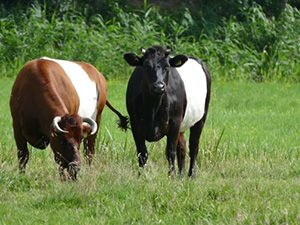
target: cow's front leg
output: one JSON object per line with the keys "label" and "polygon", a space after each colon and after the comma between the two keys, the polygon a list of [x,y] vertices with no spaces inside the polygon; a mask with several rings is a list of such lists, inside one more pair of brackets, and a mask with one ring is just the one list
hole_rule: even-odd
{"label": "cow's front leg", "polygon": [[84,154],[89,166],[91,166],[95,153],[95,144],[96,134],[93,135],[88,137],[84,139],[83,143],[84,145]]}
{"label": "cow's front leg", "polygon": [[98,113],[96,120],[96,122],[98,125],[98,129],[95,134],[91,135],[90,136],[91,128],[85,128],[84,133],[86,137],[83,139],[84,151],[84,156],[89,166],[91,166],[94,158],[95,152],[95,144],[98,132],[100,127],[101,119],[101,114],[102,110],[101,109]]}
{"label": "cow's front leg", "polygon": [[175,125],[170,124],[168,136],[167,134],[167,138],[166,155],[169,165],[169,176],[172,176],[170,175],[175,174],[175,161],[177,145],[178,141],[179,133],[179,126],[174,124]]}
{"label": "cow's front leg", "polygon": [[148,154],[145,142],[145,140],[140,134],[137,130],[137,129],[132,123],[132,132],[136,146],[138,159],[139,165],[139,167],[145,168],[143,167],[146,165],[148,157]]}
{"label": "cow's front leg", "polygon": [[63,159],[63,158],[60,153],[54,152],[54,158],[56,162],[59,166],[59,173],[61,181],[66,181],[70,178],[69,177],[66,170],[67,168],[67,164]]}
{"label": "cow's front leg", "polygon": [[18,153],[17,153],[19,164],[19,170],[21,174],[25,173],[26,165],[29,159],[29,153],[27,145],[27,142],[21,133],[21,131],[15,124],[14,129],[14,134],[16,142],[17,147],[18,149]]}
{"label": "cow's front leg", "polygon": [[137,147],[137,153],[139,165],[140,167],[144,168],[145,164],[146,165],[148,157],[148,154],[144,139],[138,139],[137,141],[135,137],[136,149]]}

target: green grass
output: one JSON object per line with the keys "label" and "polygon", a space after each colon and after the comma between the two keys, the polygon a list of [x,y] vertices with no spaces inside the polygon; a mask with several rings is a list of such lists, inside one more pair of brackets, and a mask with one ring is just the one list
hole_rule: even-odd
{"label": "green grass", "polygon": [[[94,164],[91,169],[84,165],[80,173],[78,182],[60,182],[57,167],[50,149],[43,151],[32,149],[26,175],[18,175],[16,151],[12,132],[11,119],[8,104],[13,79],[9,78],[0,78],[0,88],[0,224],[298,224],[300,220],[300,131],[299,127],[300,115],[300,84],[278,83],[225,82],[214,82],[210,112],[201,140],[202,147],[198,162],[197,178],[193,180],[186,178],[169,178],[167,174],[168,168],[164,153],[165,140],[152,144],[148,144],[150,153],[148,166],[139,177],[134,143],[130,132],[124,133],[117,129],[116,116],[107,108],[104,112],[101,133],[97,143],[97,151]],[[110,80],[109,85],[109,100],[125,114],[125,100],[126,80]],[[217,144],[223,131],[223,136]]]}

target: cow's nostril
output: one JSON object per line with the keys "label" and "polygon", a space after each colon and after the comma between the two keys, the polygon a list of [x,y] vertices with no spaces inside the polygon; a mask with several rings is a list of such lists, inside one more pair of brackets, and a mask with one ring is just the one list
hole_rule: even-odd
{"label": "cow's nostril", "polygon": [[161,94],[165,92],[165,84],[162,82],[158,82],[154,84],[153,87],[153,92],[157,94]]}
{"label": "cow's nostril", "polygon": [[163,89],[164,88],[164,84],[163,83],[159,83],[155,86],[159,89]]}

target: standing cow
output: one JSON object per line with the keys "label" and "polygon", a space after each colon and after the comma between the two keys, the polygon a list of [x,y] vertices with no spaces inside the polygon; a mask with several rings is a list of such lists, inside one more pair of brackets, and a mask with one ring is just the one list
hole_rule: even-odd
{"label": "standing cow", "polygon": [[211,77],[207,67],[198,59],[194,58],[190,58],[184,55],[178,55],[174,57],[170,57],[170,51],[158,46],[153,46],[148,49],[143,51],[144,55],[140,57],[133,53],[124,54],[124,58],[129,65],[136,67],[128,83],[126,99],[126,104],[130,119],[131,127],[138,154],[139,167],[144,167],[148,158],[148,154],[145,141],[157,141],[167,135],[166,157],[169,163],[169,174],[175,173],[175,156],[177,152],[179,174],[185,173],[186,142],[184,136],[184,131],[190,128],[189,148],[190,164],[188,175],[195,176],[195,165],[196,159],[199,149],[199,140],[206,118],[210,101]]}
{"label": "standing cow", "polygon": [[49,143],[54,153],[55,160],[59,165],[59,169],[62,179],[66,179],[70,176],[75,181],[81,165],[80,146],[81,142],[84,138],[84,152],[89,164],[91,164],[95,151],[94,147],[103,108],[106,105],[116,113],[120,119],[120,126],[125,128],[127,124],[127,118],[121,115],[118,111],[113,108],[107,100],[107,84],[104,77],[95,67],[90,64],[82,62],[75,62],[53,59],[45,57],[28,62],[19,73],[13,86],[10,101],[10,106],[13,123],[14,135],[18,151],[19,166],[20,172],[25,172],[25,168],[29,158],[29,154],[27,142],[34,147],[40,149],[45,149]]}

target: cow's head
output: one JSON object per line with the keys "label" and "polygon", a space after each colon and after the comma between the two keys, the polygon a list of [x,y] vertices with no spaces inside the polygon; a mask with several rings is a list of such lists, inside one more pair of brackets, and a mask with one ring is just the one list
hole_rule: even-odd
{"label": "cow's head", "polygon": [[144,56],[140,57],[133,53],[125,53],[124,58],[129,65],[134,66],[138,66],[142,67],[143,71],[144,71],[143,76],[146,85],[146,89],[150,94],[160,96],[166,92],[166,87],[168,83],[170,68],[173,67],[179,67],[184,64],[188,60],[187,56],[183,55],[178,55],[174,57],[170,57],[170,50],[164,48],[160,46],[152,46],[146,50],[142,50]]}
{"label": "cow's head", "polygon": [[60,172],[62,179],[66,179],[69,175],[72,180],[77,180],[77,174],[80,169],[81,164],[80,151],[80,145],[83,138],[84,137],[95,134],[97,130],[97,123],[93,120],[89,118],[82,118],[77,115],[69,115],[67,114],[62,117],[58,116],[53,119],[52,126],[52,132],[50,144],[55,156],[55,159],[60,166]]}

